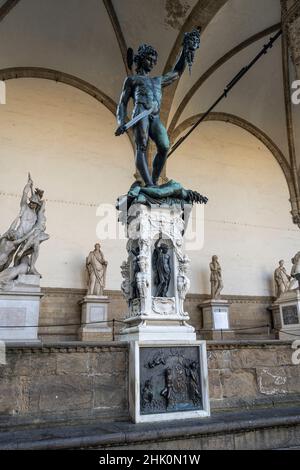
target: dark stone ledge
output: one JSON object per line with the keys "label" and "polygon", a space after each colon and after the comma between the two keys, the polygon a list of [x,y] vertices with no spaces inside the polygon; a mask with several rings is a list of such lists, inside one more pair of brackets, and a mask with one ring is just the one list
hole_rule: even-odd
{"label": "dark stone ledge", "polygon": [[[53,352],[65,350],[65,352],[80,352],[98,350],[111,350],[126,349],[130,346],[128,342],[113,341],[109,342],[85,342],[77,341],[55,342],[47,342],[43,343],[42,341],[37,343],[27,342],[10,342],[6,343],[7,350],[23,350],[35,352],[41,351],[42,352],[47,352],[51,351]],[[292,340],[226,340],[222,341],[207,341],[207,350],[213,350],[218,349],[222,350],[231,349],[256,348],[263,348],[283,346],[291,346]]]}
{"label": "dark stone ledge", "polygon": [[92,342],[70,341],[66,342],[47,342],[45,343],[41,342],[37,343],[23,342],[10,342],[6,343],[6,349],[9,351],[16,350],[20,351],[35,352],[88,352],[98,350],[115,350],[113,351],[123,350],[128,348],[128,342]]}
{"label": "dark stone ledge", "polygon": [[114,446],[123,446],[140,444],[146,445],[152,442],[166,442],[181,439],[185,440],[228,435],[234,435],[249,432],[294,427],[300,426],[300,409],[298,408],[266,409],[235,413],[218,413],[209,418],[204,419],[145,424],[135,424],[127,422],[109,423],[104,423],[76,426],[43,427],[32,429],[25,429],[21,431],[5,432],[0,434],[0,450],[46,449],[104,448]]}

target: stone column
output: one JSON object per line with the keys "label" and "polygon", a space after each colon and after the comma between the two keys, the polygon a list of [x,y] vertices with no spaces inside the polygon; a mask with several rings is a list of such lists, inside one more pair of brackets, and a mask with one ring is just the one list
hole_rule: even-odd
{"label": "stone column", "polygon": [[290,51],[293,64],[295,68],[296,79],[300,80],[300,2],[297,0],[282,0],[282,9],[283,27],[287,28],[289,44]]}

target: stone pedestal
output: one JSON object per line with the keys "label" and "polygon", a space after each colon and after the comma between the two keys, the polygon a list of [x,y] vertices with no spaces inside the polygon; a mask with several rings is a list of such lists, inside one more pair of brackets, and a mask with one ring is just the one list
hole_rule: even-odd
{"label": "stone pedestal", "polygon": [[203,318],[203,331],[200,332],[203,337],[208,340],[234,339],[234,331],[230,329],[230,324],[229,305],[227,300],[215,299],[210,299],[205,301],[198,306],[202,310]]}
{"label": "stone pedestal", "polygon": [[276,337],[283,340],[294,340],[300,338],[300,293],[299,288],[291,291],[286,292],[279,297],[272,305],[273,322],[275,329]]}
{"label": "stone pedestal", "polygon": [[[194,328],[188,324],[189,316],[184,310],[184,299],[189,288],[190,282],[186,275],[189,258],[182,252],[183,242],[183,235],[185,226],[184,213],[180,205],[168,207],[154,206],[150,207],[140,204],[133,204],[126,215],[128,241],[127,245],[128,259],[122,264],[122,273],[124,280],[122,284],[122,290],[128,303],[128,311],[124,320],[127,325],[120,333],[120,341],[154,341],[195,340],[196,336]],[[157,288],[155,281],[156,272],[153,259],[156,243],[158,239],[168,246],[168,254],[170,258],[170,264],[171,276],[168,290],[165,297],[156,296]]]}
{"label": "stone pedestal", "polygon": [[184,211],[180,205],[162,207],[157,205],[151,207],[141,204],[133,204],[126,215],[122,213],[122,220],[126,222],[128,241],[127,246],[128,258],[121,266],[123,281],[121,288],[128,304],[128,311],[125,317],[125,325],[119,336],[119,341],[130,341],[129,372],[130,376],[129,395],[131,417],[135,423],[185,419],[210,416],[209,406],[206,349],[205,341],[197,342],[194,328],[188,324],[189,316],[184,307],[184,301],[191,282],[186,275],[189,259],[183,252],[183,236],[190,211],[190,206]]}
{"label": "stone pedestal", "polygon": [[112,340],[112,329],[107,325],[108,308],[109,300],[107,296],[103,296],[87,295],[80,303],[82,309],[81,320],[82,325],[79,330],[79,340],[84,341],[95,341]]}
{"label": "stone pedestal", "polygon": [[38,342],[38,331],[40,304],[40,300],[42,296],[40,286],[40,277],[33,275],[19,275],[16,281],[13,281],[7,290],[0,290],[0,340],[10,342]]}

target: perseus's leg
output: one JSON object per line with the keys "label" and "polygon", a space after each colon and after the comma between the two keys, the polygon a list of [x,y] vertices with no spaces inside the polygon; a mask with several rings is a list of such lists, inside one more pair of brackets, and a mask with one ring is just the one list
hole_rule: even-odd
{"label": "perseus's leg", "polygon": [[137,123],[134,129],[135,140],[136,146],[136,166],[140,174],[146,185],[152,186],[153,182],[149,171],[146,154],[147,150],[149,135],[149,118],[147,117]]}
{"label": "perseus's leg", "polygon": [[153,168],[152,175],[153,183],[156,184],[160,176],[167,159],[167,155],[170,147],[169,138],[167,132],[165,128],[158,117],[152,120],[150,124],[150,137],[155,143],[157,147],[157,153],[154,159],[153,164]]}

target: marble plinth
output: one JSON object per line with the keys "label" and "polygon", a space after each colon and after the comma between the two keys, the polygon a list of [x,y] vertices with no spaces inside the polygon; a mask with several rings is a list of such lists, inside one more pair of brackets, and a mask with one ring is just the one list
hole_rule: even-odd
{"label": "marble plinth", "polygon": [[229,304],[227,300],[219,299],[208,299],[200,304],[198,307],[202,310],[203,320],[203,328],[200,332],[203,337],[208,340],[212,340],[233,339],[235,335],[234,336],[234,331],[230,329],[230,313]]}
{"label": "marble plinth", "polygon": [[40,277],[35,275],[20,275],[9,287],[9,289],[0,291],[0,340],[8,342],[38,342],[38,331],[40,304],[40,300],[42,296],[40,286]]}
{"label": "marble plinth", "polygon": [[81,326],[79,330],[79,339],[82,341],[97,341],[105,339],[111,339],[112,331],[107,322],[109,298],[106,296],[87,295],[80,303],[82,311],[81,318]]}
{"label": "marble plinth", "polygon": [[273,322],[277,338],[284,340],[291,340],[300,339],[300,293],[299,289],[295,289],[284,293],[274,302],[272,306]]}

